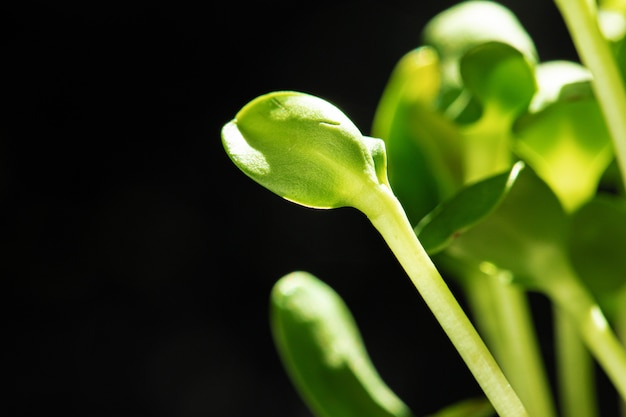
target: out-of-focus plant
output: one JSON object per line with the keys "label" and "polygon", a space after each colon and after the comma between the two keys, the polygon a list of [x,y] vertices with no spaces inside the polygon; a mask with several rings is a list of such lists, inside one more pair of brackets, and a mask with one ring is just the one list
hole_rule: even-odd
{"label": "out-of-focus plant", "polygon": [[[494,1],[465,1],[434,16],[423,29],[422,44],[400,58],[381,96],[372,127],[372,137],[363,135],[342,111],[324,99],[295,91],[270,92],[247,103],[222,130],[222,144],[235,165],[252,179],[287,200],[314,208],[354,207],[363,212],[385,240],[484,391],[486,399],[470,399],[440,411],[437,416],[568,416],[597,417],[595,360],[618,392],[615,402],[626,399],[626,191],[626,88],[626,2],[621,1],[556,0],[582,61],[541,61],[535,44],[512,12]],[[313,413],[320,417],[412,416],[411,411],[380,378],[369,358],[351,313],[338,295],[319,279],[301,270],[280,278],[271,295],[271,325],[277,349],[292,380]],[[547,377],[528,299],[529,292],[541,292],[552,302],[557,368],[556,387],[552,387]],[[466,316],[442,276],[463,289],[471,312]]]}

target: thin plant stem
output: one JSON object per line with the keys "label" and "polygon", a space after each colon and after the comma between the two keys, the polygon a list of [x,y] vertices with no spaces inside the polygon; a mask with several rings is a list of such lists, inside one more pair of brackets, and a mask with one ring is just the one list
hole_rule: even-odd
{"label": "thin plant stem", "polygon": [[613,54],[607,41],[600,30],[594,1],[586,0],[554,0],[563,18],[582,63],[589,69],[593,76],[592,85],[613,140],[616,158],[624,184],[626,183],[626,88]]}
{"label": "thin plant stem", "polygon": [[[496,311],[496,301],[493,292],[493,285],[486,285],[485,281],[490,278],[478,270],[472,271],[468,268],[464,271],[456,273],[463,276],[463,291],[466,296],[475,322],[477,327],[496,359],[506,371],[506,352],[503,346],[502,334],[500,331],[500,323]],[[476,281],[481,279],[481,283]]]}
{"label": "thin plant stem", "polygon": [[499,329],[503,332],[502,337],[503,353],[508,358],[503,364],[504,371],[526,406],[530,415],[540,417],[556,417],[556,412],[536,337],[526,294],[524,290],[510,283],[510,272],[497,269],[489,278],[490,285],[496,301],[495,313],[500,323]]}
{"label": "thin plant stem", "polygon": [[389,188],[384,186],[379,188],[380,192],[376,194],[376,201],[368,201],[362,206],[370,209],[362,210],[382,236],[408,275],[414,285],[455,347],[498,414],[502,417],[520,417],[528,415],[522,403],[488,349],[443,279],[430,258],[416,237],[401,205]]}
{"label": "thin plant stem", "polygon": [[491,264],[483,264],[482,268],[472,263],[465,263],[458,259],[444,255],[437,256],[437,264],[443,265],[444,269],[453,275],[459,277],[476,325],[480,333],[507,377],[520,397],[531,416],[556,416],[556,410],[534,327],[527,298],[525,291],[508,283],[508,272],[500,270]]}
{"label": "thin plant stem", "polygon": [[570,417],[596,417],[598,413],[593,370],[593,360],[583,342],[577,329],[570,316],[558,307],[553,309],[555,334],[556,364],[557,377],[559,381],[558,389],[559,401],[563,415]]}
{"label": "thin plant stem", "polygon": [[555,304],[573,320],[582,339],[591,353],[598,362],[614,385],[622,399],[626,399],[626,351],[614,332],[600,308],[588,291],[579,282],[576,274],[567,260],[558,254],[551,257],[550,270],[546,271],[553,278],[546,286],[545,291]]}
{"label": "thin plant stem", "polygon": [[462,291],[471,313],[471,318],[477,328],[479,333],[494,356],[498,363],[502,364],[502,353],[503,349],[500,342],[499,320],[494,312],[495,306],[494,307],[495,300],[490,288],[482,284],[489,277],[482,271],[481,271],[475,262],[450,256],[446,251],[437,254],[433,257],[434,262],[443,274],[453,277],[460,283]]}

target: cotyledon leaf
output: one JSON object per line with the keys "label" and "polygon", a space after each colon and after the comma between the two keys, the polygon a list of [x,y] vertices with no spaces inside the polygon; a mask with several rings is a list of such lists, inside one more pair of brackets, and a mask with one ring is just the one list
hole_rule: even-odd
{"label": "cotyledon leaf", "polygon": [[534,43],[515,15],[508,8],[496,2],[475,0],[461,2],[445,10],[434,17],[426,24],[422,33],[423,44],[434,47],[440,57],[442,78],[439,103],[439,107],[448,117],[462,124],[474,122],[481,115],[480,107],[465,89],[460,72],[460,62],[464,55],[471,49],[490,42],[498,42],[516,49],[531,62],[536,62],[538,58]]}
{"label": "cotyledon leaf", "polygon": [[455,237],[469,229],[490,214],[500,203],[514,184],[520,172],[524,167],[524,162],[518,162],[508,171],[467,186],[462,189],[452,197],[439,205],[430,213],[415,227],[415,231],[420,241],[427,252],[432,255],[444,250],[447,245],[452,242]]}
{"label": "cotyledon leaf", "polygon": [[536,88],[536,83],[534,73],[534,63],[518,50],[508,44],[500,42],[488,42],[470,49],[462,57],[460,63],[460,70],[464,85],[470,93],[480,101],[483,107],[493,107],[500,114],[509,114],[516,115],[526,110],[534,95]]}
{"label": "cotyledon leaf", "polygon": [[352,314],[339,295],[329,286],[308,272],[296,271],[282,277],[275,285],[271,294],[270,321],[276,347],[289,376],[305,402],[317,417],[411,417],[412,413],[407,406],[383,381],[371,362]]}
{"label": "cotyledon leaf", "polygon": [[532,167],[550,186],[568,211],[574,210],[594,195],[600,179],[613,158],[612,142],[598,103],[591,89],[591,80],[589,72],[579,64],[568,61],[548,61],[537,66],[538,91],[531,104],[529,113],[518,120],[514,128],[514,151]]}
{"label": "cotyledon leaf", "polygon": [[228,155],[236,166],[251,178],[271,191],[286,199],[306,206],[318,208],[333,208],[347,206],[358,206],[364,189],[387,183],[385,146],[382,140],[364,136],[346,115],[330,102],[316,96],[294,91],[276,91],[257,97],[244,106],[222,130],[222,143]]}
{"label": "cotyledon leaf", "polygon": [[536,90],[536,82],[534,72],[534,63],[517,49],[505,43],[499,42],[486,42],[467,51],[461,58],[460,69],[465,90],[480,108],[480,116],[472,122],[465,124],[462,130],[464,138],[464,154],[465,182],[469,183],[477,181],[510,168],[513,158],[511,151],[511,132],[515,119],[526,111]]}
{"label": "cotyledon leaf", "polygon": [[476,0],[474,1],[464,1],[443,11],[431,19],[424,28],[422,36],[424,45],[433,45],[441,57],[444,84],[461,84],[458,64],[461,58],[469,49],[488,42],[501,42],[512,46],[520,51],[530,59],[537,60],[537,53],[534,43],[515,15],[506,7],[496,2]]}

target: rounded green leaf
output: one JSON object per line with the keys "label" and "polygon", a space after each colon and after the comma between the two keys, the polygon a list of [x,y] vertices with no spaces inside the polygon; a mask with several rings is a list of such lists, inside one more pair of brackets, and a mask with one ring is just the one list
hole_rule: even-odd
{"label": "rounded green leaf", "polygon": [[520,172],[524,167],[524,163],[518,162],[510,171],[494,176],[470,185],[462,189],[452,197],[439,205],[416,226],[415,231],[424,249],[430,254],[435,254],[445,249],[453,240],[487,217],[500,204],[515,182]]}
{"label": "rounded green leaf", "polygon": [[250,102],[239,111],[234,119],[222,128],[222,143],[231,160],[247,175],[273,192],[289,200],[307,206],[319,208],[330,208],[356,205],[362,192],[368,187],[386,182],[384,144],[382,140],[364,137],[350,119],[335,106],[320,98],[299,92],[281,91],[260,96]]}
{"label": "rounded green leaf", "polygon": [[460,69],[464,86],[485,106],[494,106],[500,113],[517,114],[526,110],[536,90],[536,83],[534,73],[534,64],[518,50],[504,43],[498,42],[488,42],[468,50],[460,60]]}
{"label": "rounded green leaf", "polygon": [[276,347],[290,377],[305,402],[317,417],[410,417],[411,413],[407,406],[394,394],[377,373],[367,353],[352,314],[339,295],[330,287],[309,273],[297,271],[282,277],[274,286],[271,296],[271,325]]}
{"label": "rounded green leaf", "polygon": [[[422,35],[424,44],[435,48],[441,59],[442,83],[442,91],[444,108],[457,107],[467,107],[463,111],[471,110],[471,103],[461,92],[463,88],[462,83],[459,64],[464,54],[474,47],[491,42],[498,42],[506,44],[518,50],[532,62],[537,62],[537,54],[535,46],[532,40],[513,12],[497,2],[478,0],[474,1],[464,1],[445,10],[431,19],[424,28]],[[457,114],[462,115],[462,111],[456,110]]]}

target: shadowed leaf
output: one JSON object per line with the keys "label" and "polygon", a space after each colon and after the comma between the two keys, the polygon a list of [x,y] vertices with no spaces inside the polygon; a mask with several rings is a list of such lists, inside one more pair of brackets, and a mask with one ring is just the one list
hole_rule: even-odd
{"label": "shadowed leaf", "polygon": [[[609,303],[614,295],[626,286],[626,199],[618,197],[604,196],[598,196],[581,207],[573,214],[571,224],[571,231],[569,235],[569,249],[572,262],[580,277],[600,302],[605,301]],[[602,303],[605,308],[607,303]]]}
{"label": "shadowed leaf", "polygon": [[283,277],[274,285],[271,296],[271,326],[276,347],[285,367],[295,386],[310,409],[318,417],[411,417],[411,411],[390,389],[382,380],[370,360],[353,317],[343,300],[332,288],[309,273],[296,271]]}
{"label": "shadowed leaf", "polygon": [[497,175],[468,186],[462,189],[451,198],[438,206],[417,225],[415,232],[426,251],[431,255],[441,251],[457,236],[465,232],[488,216],[502,201],[515,182],[519,173],[523,168],[523,163],[516,163],[510,172]]}
{"label": "shadowed leaf", "polygon": [[516,114],[526,110],[536,90],[533,65],[520,51],[506,44],[498,42],[490,42],[478,46],[467,51],[460,61],[460,69],[464,85],[469,91],[474,96],[485,106],[494,106],[499,113]]}

